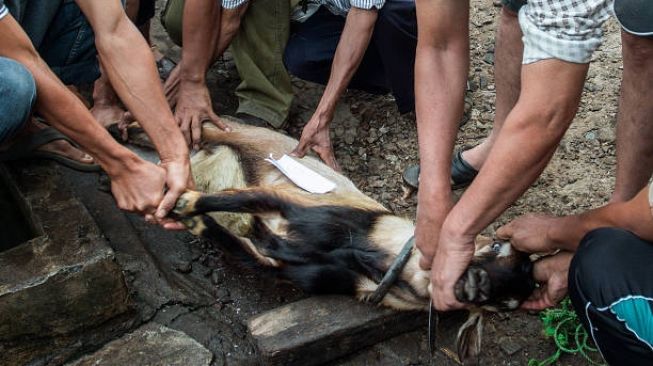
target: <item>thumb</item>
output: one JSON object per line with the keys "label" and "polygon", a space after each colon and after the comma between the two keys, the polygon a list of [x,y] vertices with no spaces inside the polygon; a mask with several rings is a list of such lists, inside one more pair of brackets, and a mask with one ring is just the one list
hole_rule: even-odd
{"label": "thumb", "polygon": [[512,238],[514,230],[513,227],[513,223],[511,222],[497,229],[496,234],[497,238],[505,240],[508,240]]}
{"label": "thumb", "polygon": [[181,194],[183,190],[177,189],[169,189],[163,198],[158,207],[155,215],[158,220],[165,218],[168,214],[174,207],[176,203],[178,198]]}

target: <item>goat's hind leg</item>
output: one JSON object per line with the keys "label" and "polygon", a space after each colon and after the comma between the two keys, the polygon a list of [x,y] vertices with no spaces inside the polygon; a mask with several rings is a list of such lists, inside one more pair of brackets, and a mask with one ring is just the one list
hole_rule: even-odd
{"label": "goat's hind leg", "polygon": [[278,212],[282,213],[292,206],[288,198],[272,190],[259,188],[251,189],[235,189],[225,190],[212,194],[204,194],[194,191],[190,191],[183,194],[178,200],[172,213],[182,218],[210,212],[232,212],[258,214],[274,212]]}
{"label": "goat's hind leg", "polygon": [[268,267],[279,267],[280,263],[275,259],[268,257],[261,253],[257,247],[252,243],[250,239],[236,236],[215,221],[214,219],[207,215],[200,214],[195,216],[184,218],[182,221],[187,227],[191,233],[211,240],[216,242],[230,255],[234,257],[241,262],[246,263],[251,263],[253,258],[259,264]]}

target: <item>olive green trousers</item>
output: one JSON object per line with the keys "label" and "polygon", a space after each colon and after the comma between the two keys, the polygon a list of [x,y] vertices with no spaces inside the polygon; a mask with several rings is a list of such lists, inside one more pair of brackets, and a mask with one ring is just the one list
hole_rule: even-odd
{"label": "olive green trousers", "polygon": [[[281,127],[287,119],[293,97],[293,92],[290,77],[283,63],[283,55],[290,32],[290,11],[299,0],[250,0],[250,4],[241,22],[239,30],[229,47],[241,79],[235,93],[239,99],[238,113],[246,113],[262,119],[276,127]],[[161,17],[162,24],[174,42],[181,46],[184,0],[168,0]]]}

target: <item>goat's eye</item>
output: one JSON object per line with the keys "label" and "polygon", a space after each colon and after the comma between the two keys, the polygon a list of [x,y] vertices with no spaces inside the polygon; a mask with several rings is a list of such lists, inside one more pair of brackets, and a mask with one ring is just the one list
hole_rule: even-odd
{"label": "goat's eye", "polygon": [[502,245],[502,244],[498,242],[494,242],[491,247],[492,251],[497,253],[500,252]]}

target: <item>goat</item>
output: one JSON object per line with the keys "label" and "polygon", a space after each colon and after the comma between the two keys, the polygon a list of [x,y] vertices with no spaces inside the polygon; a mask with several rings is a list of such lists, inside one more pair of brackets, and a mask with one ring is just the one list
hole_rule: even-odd
{"label": "goat", "polygon": [[[360,302],[374,299],[382,305],[399,310],[428,310],[430,302],[429,285],[430,273],[419,268],[419,255],[411,255],[415,250],[406,245],[413,237],[414,225],[411,220],[395,215],[379,203],[360,192],[350,180],[310,155],[300,160],[303,164],[336,184],[334,191],[319,195],[309,193],[297,187],[273,165],[264,160],[271,154],[279,157],[293,149],[297,143],[295,139],[267,129],[244,125],[228,119],[232,132],[225,132],[205,123],[202,133],[204,142],[201,150],[190,159],[197,191],[188,191],[181,196],[173,212],[193,234],[207,238],[239,262],[271,269],[306,292],[314,294],[341,294],[355,296]],[[455,286],[455,294],[460,301],[491,311],[514,310],[529,296],[534,287],[531,262],[528,256],[513,249],[509,243],[494,243],[486,238],[478,238],[476,254],[470,266]],[[481,315],[475,310],[459,332],[458,348],[460,360],[473,363],[480,350]],[[395,276],[381,293],[377,291],[403,247],[407,255]]]}

